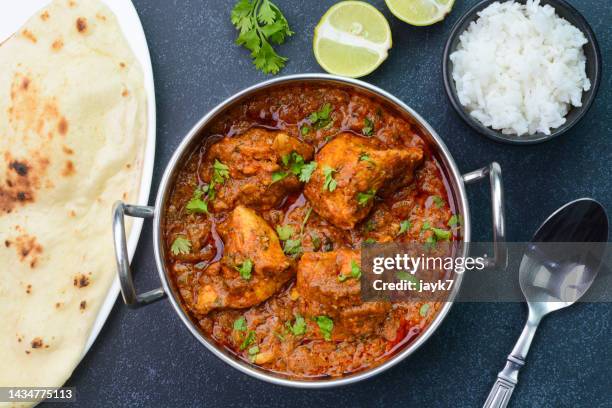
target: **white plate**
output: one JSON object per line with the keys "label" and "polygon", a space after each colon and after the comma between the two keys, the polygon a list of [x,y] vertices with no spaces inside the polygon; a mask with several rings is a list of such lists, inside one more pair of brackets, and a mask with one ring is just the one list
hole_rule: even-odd
{"label": "white plate", "polygon": [[[123,33],[140,64],[144,73],[144,83],[147,100],[147,139],[145,151],[141,183],[137,202],[129,204],[147,205],[150,191],[155,153],[156,123],[155,97],[152,67],[148,47],[140,20],[131,0],[100,0],[111,9],[116,16]],[[48,4],[51,0],[21,0],[17,1],[0,1],[0,43],[15,32],[36,12]],[[113,306],[120,291],[118,278],[116,275],[113,283],[101,307],[86,344],[82,357],[87,353],[101,330]],[[134,218],[131,231],[127,241],[129,256],[131,261],[136,249],[143,222],[141,218]],[[111,215],[109,211],[108,218],[109,230],[111,227]],[[114,264],[108,266],[116,274],[116,268]]]}

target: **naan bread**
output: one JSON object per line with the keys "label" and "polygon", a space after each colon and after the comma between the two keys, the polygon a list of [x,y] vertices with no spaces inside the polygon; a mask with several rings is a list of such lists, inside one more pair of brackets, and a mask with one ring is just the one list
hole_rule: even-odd
{"label": "naan bread", "polygon": [[135,202],[139,189],[146,134],[146,102],[142,71],[123,35],[115,17],[106,6],[95,0],[55,0],[49,6],[37,13],[16,33],[0,46],[0,386],[60,386],[66,381],[80,360],[93,323],[115,275],[115,266],[111,234],[111,206],[116,199]]}

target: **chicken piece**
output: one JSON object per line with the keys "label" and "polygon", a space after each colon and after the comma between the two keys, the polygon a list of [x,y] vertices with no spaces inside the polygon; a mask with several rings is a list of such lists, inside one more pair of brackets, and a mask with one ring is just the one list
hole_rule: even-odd
{"label": "chicken piece", "polygon": [[304,192],[318,214],[341,229],[352,229],[358,222],[366,217],[373,205],[375,195],[386,195],[401,187],[408,185],[413,181],[415,168],[423,162],[423,151],[419,148],[387,149],[380,147],[376,141],[348,133],[343,133],[327,144],[316,155],[317,167],[306,186]]}
{"label": "chicken piece", "polygon": [[[291,172],[288,167],[291,163],[290,156],[294,151],[305,162],[310,161],[313,157],[314,152],[313,147],[281,131],[273,131],[261,128],[252,128],[242,135],[234,137],[227,137],[211,146],[206,155],[201,173],[202,179],[209,183],[213,176],[215,159],[229,168],[229,177],[223,182],[216,185],[216,198],[210,202],[209,208],[214,212],[226,211],[240,204],[260,209],[267,209],[275,207],[289,193],[299,190],[302,185],[297,176]],[[288,176],[273,182],[272,174],[282,172]]]}
{"label": "chicken piece", "polygon": [[225,223],[218,228],[224,243],[224,254],[220,261],[209,266],[199,278],[199,284],[193,307],[194,311],[200,314],[205,314],[214,309],[225,308],[247,308],[262,302],[278,291],[292,276],[291,263],[282,251],[278,237],[272,228],[254,211],[243,206],[238,206],[232,212]]}
{"label": "chicken piece", "polygon": [[353,269],[360,266],[360,252],[343,248],[333,252],[308,252],[303,255],[298,265],[297,276],[297,289],[300,296],[299,301],[300,312],[307,317],[314,317],[324,315],[330,317],[334,323],[333,338],[340,339],[357,335],[364,335],[374,333],[385,319],[391,307],[389,302],[363,302],[361,298],[361,284],[360,279],[352,274]]}

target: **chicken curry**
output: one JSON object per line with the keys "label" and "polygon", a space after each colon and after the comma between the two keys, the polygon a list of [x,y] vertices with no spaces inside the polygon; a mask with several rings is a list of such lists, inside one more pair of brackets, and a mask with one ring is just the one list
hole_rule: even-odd
{"label": "chicken curry", "polygon": [[181,166],[164,212],[163,233],[168,270],[181,299],[182,306],[205,335],[249,363],[294,379],[311,379],[342,376],[378,365],[413,339],[435,318],[440,303],[363,301],[361,297],[361,245],[370,242],[431,242],[455,238],[453,202],[436,158],[427,145],[419,126],[381,102],[343,86],[288,85],[251,97],[225,113],[208,128],[200,145]]}

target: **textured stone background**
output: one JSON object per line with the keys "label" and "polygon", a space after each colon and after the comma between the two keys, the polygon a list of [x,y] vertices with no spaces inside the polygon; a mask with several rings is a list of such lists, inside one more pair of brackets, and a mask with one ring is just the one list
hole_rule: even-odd
{"label": "textured stone background", "polygon": [[[133,406],[277,407],[288,406],[321,407],[480,407],[520,331],[527,312],[523,304],[456,304],[436,334],[415,355],[374,379],[352,386],[324,391],[289,389],[264,383],[241,374],[214,357],[189,334],[166,300],[139,310],[129,310],[118,301],[101,335],[67,384],[78,387],[78,406]],[[612,7],[609,0],[572,0],[596,31],[604,58],[604,79],[595,104],[579,125],[560,138],[544,144],[522,147],[495,143],[473,132],[453,111],[443,91],[440,62],[443,45],[453,23],[476,1],[459,0],[447,20],[432,27],[411,27],[394,18],[381,0],[372,1],[387,17],[393,29],[394,46],[387,61],[365,80],[394,93],[428,120],[446,142],[461,171],[468,171],[498,160],[504,170],[509,241],[527,240],[546,215],[569,200],[584,196],[594,197],[612,210],[611,144],[612,122],[612,88],[608,68],[612,62]],[[152,198],[169,157],[183,136],[203,114],[236,91],[267,78],[252,67],[246,51],[233,44],[235,33],[228,18],[234,0],[134,0],[147,35],[154,70],[158,113],[157,149]],[[510,406],[515,407],[612,407],[612,304],[581,304],[553,315],[542,324]],[[314,26],[334,0],[276,0],[297,34],[278,50],[291,59],[283,74],[321,71],[310,51]],[[473,220],[473,241],[487,241],[491,229],[488,190],[484,185],[468,188]],[[145,226],[134,264],[140,289],[159,287],[152,254],[151,227]]]}

